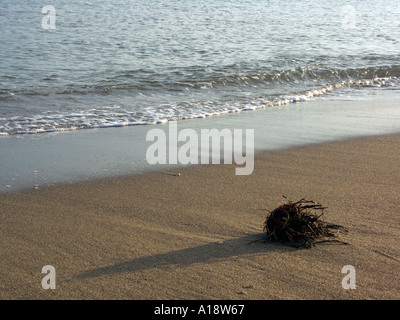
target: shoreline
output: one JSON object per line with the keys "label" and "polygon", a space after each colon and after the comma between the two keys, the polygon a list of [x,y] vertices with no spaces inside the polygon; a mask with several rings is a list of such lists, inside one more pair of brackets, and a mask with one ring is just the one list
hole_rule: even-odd
{"label": "shoreline", "polygon": [[[400,134],[388,134],[265,152],[256,155],[254,171],[250,176],[234,176],[234,165],[202,165],[179,169],[180,176],[157,172],[103,179],[12,193],[0,193],[2,250],[4,264],[1,269],[0,298],[5,299],[132,299],[136,300],[181,299],[262,299],[400,299],[399,277],[397,271],[400,260],[400,249],[398,245],[400,216],[400,198],[398,193],[400,145]],[[311,249],[297,250],[280,244],[252,242],[263,237],[262,225],[268,210],[275,209],[283,194],[294,201],[304,197],[319,202],[328,207],[323,220],[343,225],[350,232],[342,238],[351,245],[321,244]],[[57,289],[45,291],[41,286],[42,277],[41,270],[44,265],[53,265],[57,273]],[[340,284],[344,276],[341,272],[344,265],[353,265],[357,273],[357,289],[344,290]]]}
{"label": "shoreline", "polygon": [[[232,175],[235,176],[235,169],[242,167],[238,164],[234,163],[230,164],[226,164],[221,160],[222,163],[217,164],[207,163],[190,164],[184,165],[179,164],[173,165],[155,165],[153,170],[146,170],[141,172],[127,173],[122,173],[109,176],[105,175],[68,182],[62,182],[37,188],[28,187],[10,191],[0,192],[0,196],[5,195],[32,193],[59,188],[79,186],[89,184],[106,184],[117,180],[126,179],[144,178],[153,175],[180,176],[182,172],[191,171],[197,168],[202,171],[202,168],[206,168],[214,166],[223,167],[231,167]],[[365,135],[350,137],[344,137],[333,141],[315,142],[303,145],[296,145],[288,146],[276,149],[266,150],[257,150],[254,155],[254,160],[259,162],[261,159],[278,154],[288,152],[294,152],[305,149],[345,143],[354,143],[370,139],[383,139],[398,136],[400,140],[400,132],[395,132],[376,135]],[[255,173],[253,171],[249,176]]]}
{"label": "shoreline", "polygon": [[[52,135],[46,135],[15,137],[3,137],[0,141],[0,156],[2,163],[0,170],[0,193],[7,193],[24,189],[40,189],[47,186],[72,183],[94,179],[114,177],[180,168],[185,165],[150,165],[146,159],[146,151],[153,142],[146,141],[146,136],[151,129],[160,129],[166,133],[168,139],[168,124],[161,125],[85,130]],[[364,101],[333,101],[317,100],[278,107],[271,107],[263,109],[202,119],[178,121],[178,130],[189,129],[199,134],[202,129],[231,130],[229,131],[254,129],[254,146],[256,155],[265,151],[285,149],[366,136],[374,136],[399,132],[400,110],[397,106],[397,100],[392,97],[384,99],[380,98]]]}

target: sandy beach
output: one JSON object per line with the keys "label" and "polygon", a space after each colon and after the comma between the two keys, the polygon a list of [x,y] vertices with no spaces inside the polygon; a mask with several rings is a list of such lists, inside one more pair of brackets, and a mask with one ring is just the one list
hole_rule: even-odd
{"label": "sandy beach", "polygon": [[[235,165],[217,165],[199,166],[179,170],[180,176],[167,171],[92,181],[0,195],[1,237],[0,299],[11,299],[228,299],[400,299],[400,293],[400,226],[400,195],[399,191],[400,171],[400,134],[394,134],[327,143],[285,150],[266,152],[256,156],[253,175],[245,176],[234,176]],[[282,199],[282,194],[293,200],[305,198],[319,202],[326,206],[324,220],[345,226],[350,232],[341,236],[349,245],[334,243],[319,244],[312,248],[299,250],[277,243],[251,242],[264,237],[263,224],[267,213],[264,209],[273,210]],[[53,265],[56,271],[56,289],[43,290],[41,269],[46,265]],[[354,266],[356,274],[356,289],[343,289],[342,280],[346,275],[341,272],[345,265]]]}

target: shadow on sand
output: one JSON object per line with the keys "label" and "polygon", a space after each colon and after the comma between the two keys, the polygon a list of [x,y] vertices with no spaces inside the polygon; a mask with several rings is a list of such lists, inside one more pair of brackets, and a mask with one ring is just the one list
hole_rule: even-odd
{"label": "shadow on sand", "polygon": [[198,263],[208,263],[231,257],[259,253],[266,253],[274,251],[281,251],[283,252],[296,250],[277,243],[267,243],[262,241],[265,240],[265,234],[261,233],[229,240],[223,241],[223,243],[214,242],[198,246],[156,255],[141,257],[111,265],[86,271],[78,275],[77,278],[92,278],[107,275],[137,271],[170,266],[176,266],[183,267]]}

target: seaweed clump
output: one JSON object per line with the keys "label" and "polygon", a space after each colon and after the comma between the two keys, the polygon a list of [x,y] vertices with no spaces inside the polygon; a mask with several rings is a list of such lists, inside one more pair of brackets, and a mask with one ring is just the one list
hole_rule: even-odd
{"label": "seaweed clump", "polygon": [[290,201],[287,197],[284,196],[288,203],[281,204],[271,212],[271,210],[264,223],[264,231],[266,232],[268,240],[276,241],[299,248],[301,247],[310,248],[317,243],[326,242],[338,242],[344,244],[348,243],[336,239],[340,231],[348,232],[343,226],[324,222],[321,218],[326,207],[316,202],[304,199],[294,202]]}

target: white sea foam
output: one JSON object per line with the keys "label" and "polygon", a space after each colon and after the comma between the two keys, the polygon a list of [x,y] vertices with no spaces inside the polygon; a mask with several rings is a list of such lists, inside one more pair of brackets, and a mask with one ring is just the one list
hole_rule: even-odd
{"label": "white sea foam", "polygon": [[226,103],[219,105],[210,101],[195,103],[191,103],[188,101],[178,104],[162,104],[154,108],[147,108],[139,112],[134,112],[129,110],[125,110],[118,105],[114,105],[97,109],[93,108],[86,111],[73,112],[64,114],[60,113],[52,114],[47,113],[28,117],[16,116],[8,118],[4,117],[0,118],[0,136],[6,136],[12,134],[33,134],[84,129],[97,128],[122,127],[146,124],[159,124],[175,120],[203,118],[229,113],[234,113],[244,111],[254,111],[260,108],[306,102],[310,99],[347,87],[362,88],[384,88],[399,85],[399,80],[395,77],[376,77],[372,79],[349,80],[327,85],[319,88],[314,88],[304,92],[294,95],[282,96],[269,99],[265,97],[261,97],[243,105],[239,103]]}

